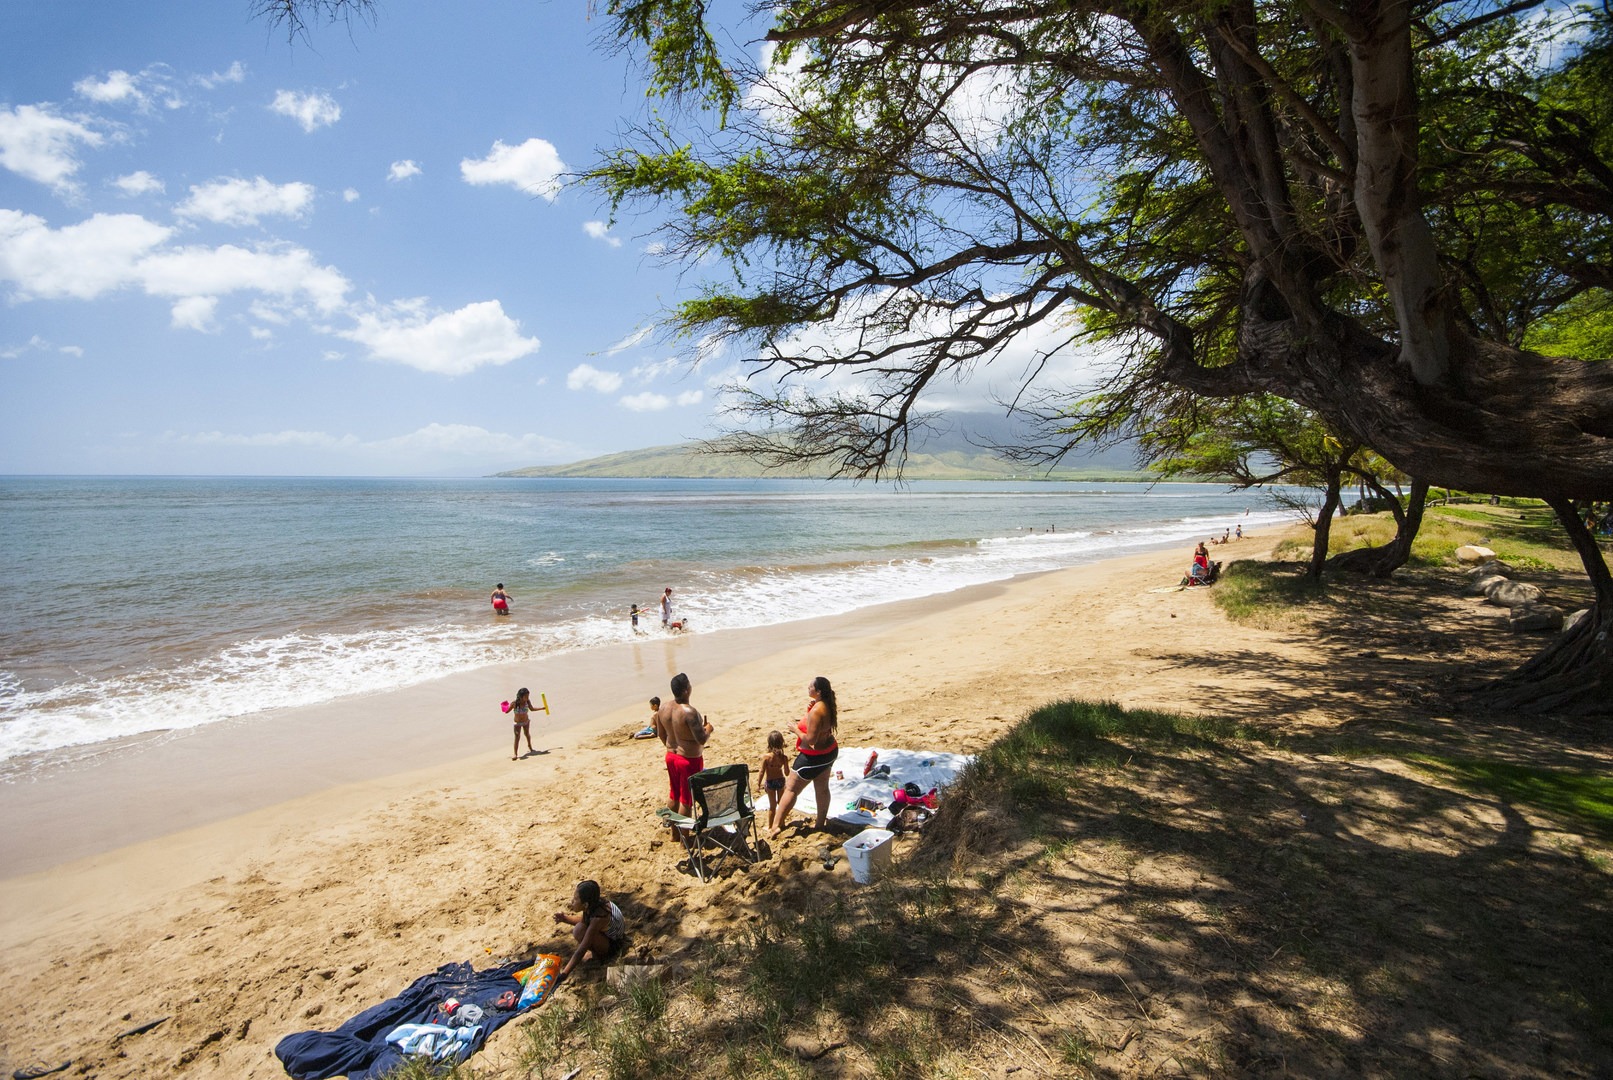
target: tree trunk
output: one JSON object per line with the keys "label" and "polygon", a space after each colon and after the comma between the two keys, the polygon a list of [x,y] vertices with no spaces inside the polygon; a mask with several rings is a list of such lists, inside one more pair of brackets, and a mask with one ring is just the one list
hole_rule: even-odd
{"label": "tree trunk", "polygon": [[1402,511],[1397,498],[1379,487],[1380,495],[1390,499],[1397,522],[1397,534],[1391,542],[1382,546],[1356,549],[1342,553],[1327,560],[1326,570],[1365,574],[1377,578],[1388,578],[1408,561],[1412,545],[1420,528],[1429,485],[1419,477],[1413,480],[1408,507]]}
{"label": "tree trunk", "polygon": [[1608,718],[1613,704],[1613,577],[1596,542],[1569,499],[1548,499],[1579,553],[1592,583],[1594,599],[1587,618],[1559,637],[1519,669],[1497,681],[1484,693],[1483,701],[1492,706],[1528,714],[1553,714]]}
{"label": "tree trunk", "polygon": [[1314,530],[1313,553],[1306,575],[1312,581],[1320,583],[1326,561],[1332,521],[1339,505],[1342,482],[1342,470],[1335,468],[1328,470],[1326,491]]}

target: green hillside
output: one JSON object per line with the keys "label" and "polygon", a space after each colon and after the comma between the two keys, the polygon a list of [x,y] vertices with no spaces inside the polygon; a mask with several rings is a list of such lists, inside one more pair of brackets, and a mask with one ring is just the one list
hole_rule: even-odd
{"label": "green hillside", "polygon": [[[565,465],[531,467],[497,473],[501,477],[649,478],[804,478],[827,477],[827,467],[768,470],[750,459],[729,455],[701,453],[693,443],[620,452]],[[1060,468],[1049,473],[1005,462],[986,453],[952,450],[934,454],[912,454],[903,472],[906,480],[966,480],[1031,479],[1131,481],[1149,479],[1146,473],[1096,463],[1082,468]]]}

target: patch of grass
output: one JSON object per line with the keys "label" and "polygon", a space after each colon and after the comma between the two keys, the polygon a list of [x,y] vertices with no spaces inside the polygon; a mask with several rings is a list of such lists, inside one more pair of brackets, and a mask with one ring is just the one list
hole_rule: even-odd
{"label": "patch of grass", "polygon": [[[1540,502],[1523,505],[1494,507],[1487,505],[1429,506],[1412,548],[1409,566],[1452,567],[1456,548],[1470,543],[1492,548],[1500,559],[1519,569],[1573,571],[1583,567],[1551,509]],[[1329,534],[1329,555],[1359,547],[1380,546],[1392,539],[1397,528],[1391,514],[1383,512],[1365,515],[1352,515],[1336,520]]]}
{"label": "patch of grass", "polygon": [[1306,609],[1329,602],[1325,587],[1296,572],[1291,566],[1273,562],[1245,560],[1233,563],[1225,569],[1212,590],[1212,597],[1219,608],[1232,620],[1266,628],[1280,628],[1306,618]]}
{"label": "patch of grass", "polygon": [[1060,1059],[1064,1064],[1081,1069],[1090,1069],[1096,1064],[1096,1055],[1099,1045],[1085,1028],[1077,1023],[1060,1036],[1057,1043],[1057,1048]]}
{"label": "patch of grass", "polygon": [[1407,759],[1417,767],[1454,781],[1469,790],[1495,795],[1507,801],[1543,810],[1601,837],[1613,839],[1613,777],[1569,770],[1553,769],[1489,760],[1462,759],[1416,754]]}
{"label": "patch of grass", "polygon": [[1259,738],[1257,730],[1219,717],[1193,716],[1141,709],[1124,709],[1116,703],[1066,700],[1041,707],[979,755],[973,771],[989,783],[1005,784],[1017,798],[1025,787],[1032,796],[1066,795],[1067,781],[1050,773],[1127,759],[1132,751],[1123,743],[1131,741],[1212,748],[1230,741]]}
{"label": "patch of grass", "polygon": [[407,1057],[396,1067],[387,1073],[389,1080],[477,1080],[480,1074],[468,1064],[456,1064],[436,1062],[423,1057]]}

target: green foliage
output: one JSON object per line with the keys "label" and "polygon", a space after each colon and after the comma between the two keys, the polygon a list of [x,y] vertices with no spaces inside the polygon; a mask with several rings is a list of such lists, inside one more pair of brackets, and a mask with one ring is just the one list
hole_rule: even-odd
{"label": "green foliage", "polygon": [[1605,289],[1589,290],[1568,301],[1559,309],[1544,316],[1534,324],[1524,342],[1527,347],[1551,355],[1607,359],[1613,357],[1613,293]]}
{"label": "green foliage", "polygon": [[701,0],[609,0],[604,11],[617,20],[617,37],[625,45],[647,46],[651,94],[676,97],[690,92],[719,109],[723,117],[742,95],[706,24],[707,5]]}
{"label": "green foliage", "polygon": [[[1517,500],[1514,505],[1497,507],[1481,504],[1466,506],[1436,506],[1429,509],[1411,551],[1410,566],[1453,568],[1455,549],[1472,544],[1492,548],[1500,559],[1519,569],[1573,571],[1581,568],[1580,560],[1551,509],[1538,502]],[[1357,547],[1381,545],[1394,535],[1395,524],[1388,514],[1352,515],[1336,522],[1330,540],[1330,552],[1337,553]]]}

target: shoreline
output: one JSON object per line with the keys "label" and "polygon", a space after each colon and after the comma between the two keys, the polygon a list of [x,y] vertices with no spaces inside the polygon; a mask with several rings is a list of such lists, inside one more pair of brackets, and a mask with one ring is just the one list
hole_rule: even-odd
{"label": "shoreline", "polygon": [[[680,669],[708,680],[751,660],[841,634],[859,634],[944,615],[950,610],[1043,576],[1092,571],[1131,560],[1158,560],[1168,548],[1151,548],[911,599],[874,604],[847,612],[775,624],[596,646],[533,661],[502,662],[382,693],[276,710],[195,727],[149,732],[44,753],[0,785],[0,818],[12,826],[0,836],[0,882],[323,792],[484,757],[510,731],[497,705],[523,684],[549,696],[552,713],[533,719],[534,746],[576,729],[592,732],[599,724],[640,727],[650,694],[666,695],[666,682]],[[594,689],[619,684],[625,671],[643,695]]]}

